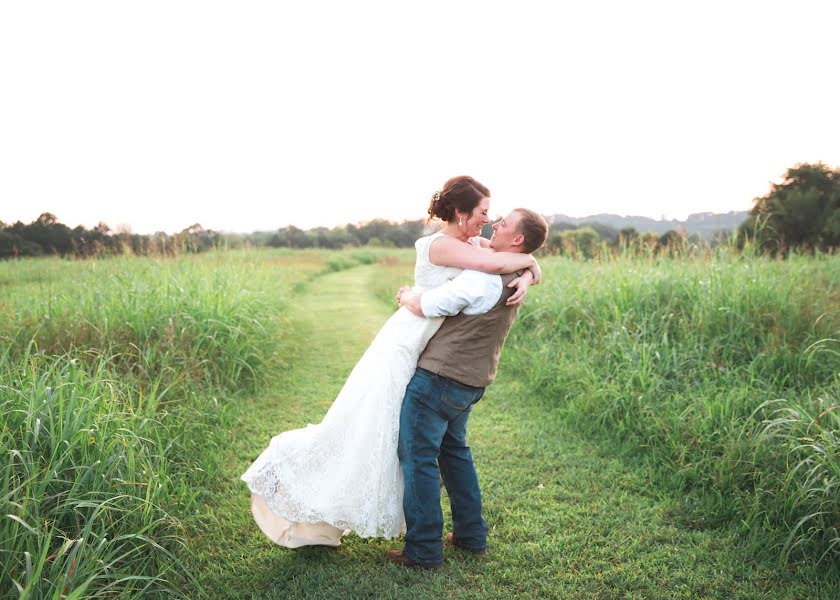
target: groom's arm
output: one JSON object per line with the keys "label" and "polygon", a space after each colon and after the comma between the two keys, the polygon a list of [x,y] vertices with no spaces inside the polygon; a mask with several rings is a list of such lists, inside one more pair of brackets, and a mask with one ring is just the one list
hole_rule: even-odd
{"label": "groom's arm", "polygon": [[406,290],[400,291],[399,303],[419,316],[428,317],[452,316],[461,312],[472,315],[487,313],[499,300],[502,293],[502,281],[500,276],[471,270],[466,270],[452,280],[438,287],[420,294]]}

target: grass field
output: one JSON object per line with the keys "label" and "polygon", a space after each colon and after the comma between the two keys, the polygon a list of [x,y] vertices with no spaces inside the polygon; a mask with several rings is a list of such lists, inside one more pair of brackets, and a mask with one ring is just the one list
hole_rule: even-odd
{"label": "grass field", "polygon": [[0,472],[5,488],[0,533],[0,597],[102,596],[244,598],[333,597],[840,598],[840,467],[838,463],[840,334],[840,266],[836,257],[770,261],[724,256],[681,260],[543,261],[546,283],[532,291],[507,344],[498,380],[475,409],[470,431],[491,528],[491,551],[483,560],[451,551],[441,573],[411,572],[385,563],[382,554],[400,543],[349,537],[339,550],[286,550],[272,546],[252,523],[246,489],[237,478],[276,433],[320,420],[351,368],[392,310],[395,287],[411,279],[411,252],[379,250],[338,253],[291,251],[223,253],[161,261],[137,258],[90,262],[49,260],[0,262]]}
{"label": "grass field", "polygon": [[546,288],[534,294],[511,341],[519,350],[512,359],[520,377],[540,390],[545,409],[558,411],[567,423],[655,473],[657,482],[684,503],[680,512],[686,523],[704,527],[738,523],[753,552],[788,561],[837,563],[840,550],[840,383],[840,260],[833,258],[794,257],[785,262],[722,256],[717,259],[629,263],[620,260],[599,265],[561,261],[548,266]]}

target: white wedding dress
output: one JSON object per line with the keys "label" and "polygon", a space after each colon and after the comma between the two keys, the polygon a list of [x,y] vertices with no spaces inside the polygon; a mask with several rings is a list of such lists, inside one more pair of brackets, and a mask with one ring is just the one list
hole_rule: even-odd
{"label": "white wedding dress", "polygon": [[[339,546],[342,535],[351,530],[361,537],[395,538],[406,530],[402,507],[403,482],[397,454],[400,409],[405,389],[414,373],[419,355],[442,323],[443,318],[422,319],[402,307],[390,317],[356,365],[321,423],[277,435],[241,478],[250,488],[252,513],[261,530],[277,544],[292,548],[309,545]],[[442,285],[459,274],[461,268],[435,266],[429,262],[429,248],[433,240],[443,234],[439,232],[416,241],[415,290],[422,291]]]}

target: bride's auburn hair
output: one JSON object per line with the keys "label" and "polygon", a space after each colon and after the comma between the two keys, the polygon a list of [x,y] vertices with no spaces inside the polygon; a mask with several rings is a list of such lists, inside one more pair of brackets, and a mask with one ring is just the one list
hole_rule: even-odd
{"label": "bride's auburn hair", "polygon": [[490,190],[470,176],[458,176],[447,180],[442,189],[434,194],[428,209],[429,221],[436,218],[449,222],[455,218],[455,209],[469,215],[484,197],[490,197]]}

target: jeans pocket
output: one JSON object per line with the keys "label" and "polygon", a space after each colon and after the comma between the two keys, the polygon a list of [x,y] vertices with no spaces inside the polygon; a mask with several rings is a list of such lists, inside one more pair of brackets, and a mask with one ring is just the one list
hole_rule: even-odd
{"label": "jeans pocket", "polygon": [[435,380],[435,376],[424,369],[417,368],[414,374],[407,385],[404,397],[407,398],[411,396],[418,397],[423,397],[428,393]]}
{"label": "jeans pocket", "polygon": [[482,397],[485,389],[461,385],[448,380],[441,395],[441,401],[448,407],[457,411],[463,411],[468,409]]}

